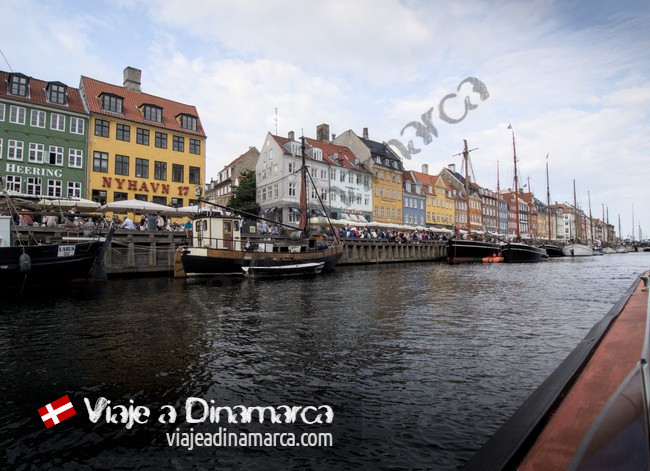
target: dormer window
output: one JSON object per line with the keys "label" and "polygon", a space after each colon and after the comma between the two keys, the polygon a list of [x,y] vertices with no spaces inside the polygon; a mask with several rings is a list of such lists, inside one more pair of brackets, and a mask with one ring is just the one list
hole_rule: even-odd
{"label": "dormer window", "polygon": [[11,74],[9,77],[9,93],[16,96],[29,97],[29,78],[22,74]]}
{"label": "dormer window", "polygon": [[49,83],[47,89],[48,102],[52,103],[66,105],[67,103],[66,86],[60,83]]}
{"label": "dormer window", "polygon": [[163,109],[157,106],[145,104],[143,107],[143,115],[145,120],[152,121],[159,123],[162,123],[162,113]]}
{"label": "dormer window", "polygon": [[319,148],[313,148],[313,159],[318,161],[322,161],[322,150]]}
{"label": "dormer window", "polygon": [[101,105],[102,110],[122,114],[123,112],[123,98],[119,96],[105,93],[100,96],[102,100]]}
{"label": "dormer window", "polygon": [[190,130],[192,131],[196,131],[197,129],[197,118],[194,116],[185,114],[181,114],[180,117],[180,124],[182,129]]}

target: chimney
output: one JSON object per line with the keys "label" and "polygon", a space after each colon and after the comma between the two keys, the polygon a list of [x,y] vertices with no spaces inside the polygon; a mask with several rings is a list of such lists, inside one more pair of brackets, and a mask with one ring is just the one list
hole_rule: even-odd
{"label": "chimney", "polygon": [[333,142],[336,138],[336,134],[334,133],[332,133],[331,136],[331,141]]}
{"label": "chimney", "polygon": [[448,165],[448,169],[453,172],[457,171],[456,170],[455,164],[453,163],[449,164]]}
{"label": "chimney", "polygon": [[123,76],[124,79],[123,86],[129,90],[139,92],[141,92],[141,70],[129,66],[124,69]]}
{"label": "chimney", "polygon": [[288,139],[292,141],[296,140],[294,138],[294,131],[289,131],[288,135]]}
{"label": "chimney", "polygon": [[329,138],[329,125],[324,123],[317,126],[316,133],[317,134],[316,139],[320,141],[327,142],[328,142]]}
{"label": "chimney", "polygon": [[365,127],[363,129],[363,138],[365,139],[369,139],[368,134],[368,129],[369,128]]}
{"label": "chimney", "polygon": [[422,173],[429,175],[428,174],[428,164],[422,164]]}

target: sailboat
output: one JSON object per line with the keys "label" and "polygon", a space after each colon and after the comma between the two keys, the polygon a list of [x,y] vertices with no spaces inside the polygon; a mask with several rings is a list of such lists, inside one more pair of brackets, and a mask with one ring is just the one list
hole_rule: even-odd
{"label": "sailboat", "polygon": [[[333,241],[326,240],[322,234],[310,235],[308,229],[307,204],[307,168],[305,162],[305,141],[302,137],[302,156],[299,227],[283,224],[249,213],[206,201],[202,201],[219,209],[200,213],[193,221],[193,233],[191,245],[179,248],[175,255],[174,277],[247,276],[258,278],[313,275],[330,270],[339,262],[343,253],[343,244],[339,241],[336,230]],[[292,231],[289,238],[269,237],[249,238],[246,242],[242,236],[242,217],[246,217],[269,222]]]}
{"label": "sailboat", "polygon": [[542,248],[547,252],[548,256],[553,258],[558,257],[563,257],[564,253],[561,246],[556,245],[550,243],[552,237],[551,220],[550,197],[549,173],[548,170],[548,153],[546,159],[546,172],[547,194],[547,218],[548,236],[549,242],[542,245]]}
{"label": "sailboat", "polygon": [[576,226],[576,231],[575,240],[568,244],[564,246],[563,251],[566,256],[578,257],[579,256],[593,256],[593,249],[588,245],[580,243],[579,230],[582,224],[578,222],[578,218],[579,214],[577,210],[577,202],[575,184],[575,179],[573,180],[574,200],[574,219]]}
{"label": "sailboat", "polygon": [[[447,244],[447,262],[451,264],[466,263],[497,262],[502,262],[503,260],[498,254],[501,246],[497,243],[478,240],[473,240],[458,238],[451,238]],[[470,202],[469,188],[470,189],[468,172],[469,154],[467,140],[464,140],[464,149],[462,153],[464,159],[465,175],[465,192],[467,212],[467,222],[466,226],[468,237],[471,233]]]}
{"label": "sailboat", "polygon": [[[520,242],[509,243],[502,245],[502,254],[506,263],[531,263],[544,261],[548,260],[549,256],[545,249],[533,246]],[[519,218],[519,196],[517,168],[517,162],[515,140],[514,131],[510,124],[507,128],[512,130],[513,147],[514,169],[515,202],[516,212],[516,240],[521,241]]]}

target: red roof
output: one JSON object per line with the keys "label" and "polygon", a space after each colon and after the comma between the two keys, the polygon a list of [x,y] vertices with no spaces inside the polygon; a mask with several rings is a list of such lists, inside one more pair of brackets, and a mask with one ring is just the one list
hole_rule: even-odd
{"label": "red roof", "polygon": [[[356,156],[349,147],[330,143],[310,138],[306,138],[306,140],[310,145],[321,149],[323,154],[323,159],[329,163],[333,164],[337,164],[345,168],[370,173],[360,162],[355,165],[355,160],[359,161]],[[335,162],[330,156],[338,153],[338,158]]]}
{"label": "red roof", "polygon": [[423,184],[423,188],[426,194],[430,194],[428,190],[428,184],[435,187],[439,180],[444,186],[445,190],[451,190],[452,188],[438,175],[432,175],[420,172],[413,171],[409,171],[403,173],[403,178],[407,179],[407,174],[412,174],[413,181]]}
{"label": "red roof", "polygon": [[[52,81],[50,82],[28,77],[29,82],[29,96],[27,97],[12,95],[8,93],[8,83],[9,75],[15,74],[0,70],[0,97],[5,97],[12,100],[30,104],[54,108],[61,110],[83,114],[88,114],[84,106],[79,89],[67,86],[58,81]],[[67,105],[52,103],[47,100],[47,88],[50,83],[66,86]]]}
{"label": "red roof", "polygon": [[[95,113],[129,121],[166,129],[170,131],[206,137],[197,110],[195,106],[180,103],[167,99],[141,92],[130,90],[122,86],[118,86],[99,81],[82,75],[81,82],[91,114]],[[103,93],[115,95],[123,98],[123,114],[106,111],[101,108],[101,97]],[[143,104],[153,105],[162,108],[162,124],[154,121],[145,120],[140,110]],[[181,114],[197,117],[197,131],[182,128],[176,117]]]}

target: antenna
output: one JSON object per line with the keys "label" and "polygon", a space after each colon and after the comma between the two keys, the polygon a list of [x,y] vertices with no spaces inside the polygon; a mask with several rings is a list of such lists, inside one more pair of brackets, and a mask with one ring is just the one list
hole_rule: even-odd
{"label": "antenna", "polygon": [[277,107],[275,107],[275,135],[278,135],[278,120]]}
{"label": "antenna", "polygon": [[4,59],[12,73],[14,72],[12,68],[7,59],[2,50],[0,50],[0,53]]}

